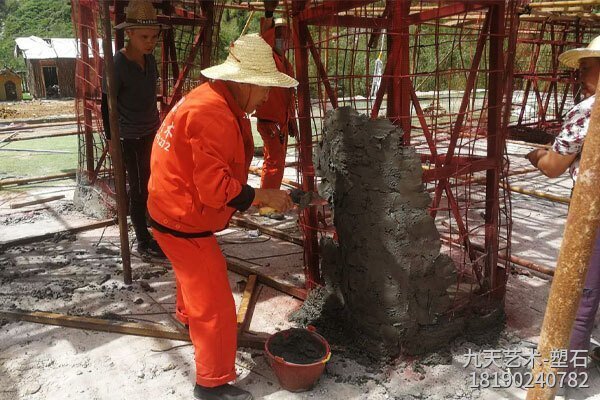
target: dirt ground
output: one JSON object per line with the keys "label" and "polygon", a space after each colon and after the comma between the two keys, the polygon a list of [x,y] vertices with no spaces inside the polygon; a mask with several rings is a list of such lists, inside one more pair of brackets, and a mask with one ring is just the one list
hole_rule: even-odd
{"label": "dirt ground", "polygon": [[75,115],[75,99],[53,100],[44,100],[25,100],[18,102],[0,102],[0,120],[20,119],[31,118],[39,118],[52,116]]}
{"label": "dirt ground", "polygon": [[[193,350],[187,342],[68,328],[2,319],[0,329],[0,399],[189,399],[194,381]],[[483,360],[490,351],[512,351],[527,356],[537,341],[551,281],[533,276],[513,274],[509,280],[506,302],[507,325],[500,333],[478,338],[458,338],[448,350],[419,357],[401,357],[386,365],[367,363],[344,347],[334,346],[324,374],[314,390],[303,393],[291,393],[281,388],[262,351],[241,347],[236,363],[239,385],[253,392],[257,399],[443,399],[524,399],[527,391],[514,387],[504,388],[484,387],[471,381],[483,373],[498,374],[509,371],[493,366],[478,368],[469,361],[469,354],[474,353]],[[134,250],[132,256],[134,283],[123,285],[118,246],[118,229],[113,226],[73,235],[56,234],[48,241],[2,248],[0,252],[0,310],[13,312],[42,311],[110,320],[152,324],[174,330],[182,329],[172,316],[174,305],[174,276],[168,263],[141,259]],[[89,221],[86,217],[73,209],[69,197],[73,189],[36,187],[27,192],[0,193],[0,243]],[[227,258],[252,263],[257,269],[292,285],[302,285],[302,249],[298,246],[243,229],[232,228],[218,236]],[[250,329],[255,332],[273,333],[291,326],[287,316],[302,304],[299,300],[261,284],[259,298]],[[579,399],[600,398],[600,376],[595,365],[589,371],[591,388],[571,391],[568,398]],[[41,206],[31,206],[17,211],[8,209],[9,204],[31,198],[53,195],[64,193],[66,198]],[[238,307],[246,278],[230,271],[230,283]],[[295,225],[294,215],[287,215],[287,227]],[[600,330],[595,329],[595,337],[600,337]]]}

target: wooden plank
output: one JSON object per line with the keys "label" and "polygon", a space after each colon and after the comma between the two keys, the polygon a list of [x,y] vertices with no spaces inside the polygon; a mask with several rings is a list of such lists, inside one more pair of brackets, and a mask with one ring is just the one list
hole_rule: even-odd
{"label": "wooden plank", "polygon": [[251,298],[253,296],[256,286],[257,276],[253,274],[248,276],[247,282],[245,287],[240,306],[238,310],[237,317],[238,328],[242,326],[245,320],[248,318],[247,313]]}
{"label": "wooden plank", "polygon": [[20,208],[32,205],[45,203],[48,202],[61,199],[65,197],[65,195],[55,195],[57,196],[52,196],[24,202],[18,203],[11,203],[10,206],[11,209]]}
{"label": "wooden plank", "polygon": [[72,125],[76,125],[78,121],[74,118],[66,121],[51,123],[45,123],[31,124],[23,123],[11,126],[9,125],[0,127],[0,133],[10,132],[15,131],[29,130],[34,129],[52,127],[59,126]]}
{"label": "wooden plank", "polygon": [[307,289],[291,285],[278,281],[271,277],[257,270],[257,266],[241,260],[227,259],[227,266],[229,270],[243,276],[248,276],[254,274],[257,276],[258,282],[284,293],[304,301],[307,295]]}
{"label": "wooden plank", "polygon": [[0,242],[0,249],[6,249],[15,246],[38,242],[49,239],[58,234],[66,233],[67,234],[71,234],[110,226],[116,224],[115,219],[106,219],[100,221],[67,228],[68,229],[63,229],[52,231],[37,235],[24,237]]}
{"label": "wooden plank", "polygon": [[[75,316],[46,312],[18,312],[14,311],[0,310],[0,318],[3,318],[14,321],[24,321],[42,324],[89,330],[123,334],[164,339],[190,342],[191,341],[188,333],[171,330],[159,324],[146,324],[88,317]],[[258,349],[263,349],[266,339],[269,335],[262,333],[245,333],[238,336],[238,346],[247,347]]]}
{"label": "wooden plank", "polygon": [[44,176],[32,177],[16,179],[12,179],[0,180],[0,188],[5,186],[26,184],[30,183],[46,181],[58,179],[75,177],[77,172],[70,172],[66,173]]}
{"label": "wooden plank", "polygon": [[247,312],[246,310],[246,315],[240,327],[240,332],[248,332],[249,330],[256,305],[261,294],[262,289],[264,286],[259,285],[253,292],[249,302]]}

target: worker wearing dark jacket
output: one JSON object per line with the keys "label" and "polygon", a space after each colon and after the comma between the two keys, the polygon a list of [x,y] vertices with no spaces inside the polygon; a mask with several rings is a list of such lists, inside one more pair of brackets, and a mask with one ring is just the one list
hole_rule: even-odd
{"label": "worker wearing dark jacket", "polygon": [[237,345],[237,329],[235,305],[228,279],[226,263],[214,233],[226,228],[232,215],[238,210],[246,210],[254,200],[283,212],[292,207],[288,192],[274,189],[254,189],[247,184],[248,169],[252,159],[254,146],[248,114],[265,102],[272,87],[292,87],[298,85],[295,80],[277,70],[269,45],[257,35],[247,35],[239,38],[230,48],[227,60],[222,64],[203,70],[201,74],[213,80],[198,87],[181,99],[167,115],[158,132],[152,152],[148,207],[154,234],[172,264],[180,287],[196,358],[196,384],[193,395],[198,399],[252,399],[252,394],[227,383],[237,378],[234,365]]}
{"label": "worker wearing dark jacket", "polygon": [[[114,57],[115,82],[117,97],[118,121],[122,152],[129,186],[129,210],[137,241],[138,253],[156,257],[164,257],[164,253],[148,231],[146,218],[147,186],[150,173],[150,157],[152,146],[160,121],[156,103],[158,71],[155,58],[152,53],[157,43],[163,25],[157,23],[156,12],[151,2],[140,0],[132,0],[127,9],[125,22],[116,26],[115,29],[124,29],[129,39],[127,45],[116,53]],[[102,109],[104,126],[107,139],[110,139],[110,130],[107,95],[103,93]],[[102,90],[106,92],[106,84]]]}

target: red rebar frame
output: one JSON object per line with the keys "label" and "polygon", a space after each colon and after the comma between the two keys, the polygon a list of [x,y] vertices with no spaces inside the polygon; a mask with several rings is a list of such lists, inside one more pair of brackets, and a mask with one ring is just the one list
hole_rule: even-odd
{"label": "red rebar frame", "polygon": [[[509,264],[497,258],[500,251],[507,260],[510,254],[510,205],[506,194],[499,187],[506,165],[503,155],[510,104],[514,47],[516,32],[516,4],[502,0],[463,1],[422,0],[356,1],[314,1],[294,0],[283,2],[293,33],[293,60],[298,81],[299,169],[304,190],[315,190],[318,181],[312,161],[312,145],[320,136],[321,112],[345,104],[358,105],[352,84],[371,81],[375,74],[370,70],[371,52],[377,53],[377,43],[381,41],[386,60],[381,77],[381,83],[373,98],[367,98],[365,112],[375,118],[383,114],[402,129],[404,142],[417,148],[424,164],[423,183],[434,193],[430,210],[442,234],[461,244],[460,251],[453,250],[458,272],[457,291],[469,286],[466,301],[474,294],[498,300],[503,299]],[[191,24],[198,28],[190,38],[190,47],[181,50],[171,32],[164,35],[160,50],[162,80],[159,98],[162,115],[188,90],[199,83],[199,69],[211,64],[216,27],[222,8],[197,1],[182,1],[177,4],[200,6],[197,12],[191,12],[166,0],[155,0],[155,5],[162,10],[161,23]],[[83,115],[84,139],[86,163],[80,169],[96,177],[106,161],[100,138],[90,141],[100,132],[99,93],[101,70],[95,54],[92,58],[81,57],[80,99],[86,99]],[[300,222],[305,236],[304,248],[306,285],[311,288],[322,283],[319,268],[318,240],[320,235],[332,233],[330,227],[320,228],[323,218],[313,206],[302,213]],[[73,13],[80,39],[100,36],[96,27],[93,6],[97,0],[74,0],[77,9],[88,8],[84,13]],[[436,48],[436,64],[432,70],[421,67],[420,51],[422,47]],[[116,24],[123,20],[126,1],[113,0],[112,11]],[[365,72],[357,75],[354,55],[365,52]],[[465,81],[457,95],[443,79]],[[344,37],[357,38],[345,48],[332,46],[333,40],[343,41]],[[433,81],[433,95],[420,93],[419,87]],[[435,114],[442,101],[447,101],[448,116]],[[116,34],[116,46],[121,48],[124,39],[121,32]],[[439,57],[439,48],[451,48],[445,57]],[[423,101],[433,96],[432,105],[424,106]],[[350,87],[350,98],[339,95]],[[486,182],[482,187],[472,183],[482,179]],[[199,65],[194,62],[200,51],[202,55]]]}
{"label": "red rebar frame", "polygon": [[515,65],[514,105],[513,116],[509,126],[513,127],[540,130],[553,134],[557,133],[563,121],[564,116],[572,106],[580,101],[580,89],[577,71],[562,66],[558,60],[559,55],[567,50],[585,46],[592,39],[600,33],[600,26],[593,20],[578,17],[567,13],[555,15],[539,15],[533,10],[527,8],[527,4],[536,2],[527,1],[520,17],[519,33],[517,37],[517,57]]}
{"label": "red rebar frame", "polygon": [[[323,110],[339,107],[340,101],[334,89],[343,78],[357,79],[362,77],[332,76],[328,71],[328,59],[323,60],[323,53],[327,54],[332,49],[325,43],[334,41],[329,29],[367,30],[371,36],[368,45],[372,47],[383,30],[387,33],[387,57],[379,88],[370,108],[366,110],[372,118],[378,117],[387,96],[385,116],[402,128],[405,145],[414,144],[422,151],[423,162],[431,161],[431,168],[423,172],[423,183],[434,185],[435,191],[430,214],[435,218],[440,209],[449,210],[458,228],[458,235],[469,260],[478,287],[476,291],[501,300],[504,296],[508,265],[498,259],[498,250],[509,253],[510,218],[503,218],[507,234],[501,247],[500,229],[501,199],[499,186],[504,167],[503,154],[506,135],[506,117],[511,104],[507,99],[510,70],[506,68],[513,57],[504,50],[505,43],[510,43],[509,36],[515,34],[515,5],[509,5],[503,0],[471,1],[428,1],[390,0],[385,2],[363,1],[292,1],[291,17],[293,29],[296,76],[300,83],[298,90],[298,121],[300,126],[299,165],[304,190],[315,190],[316,179],[312,159],[313,142],[319,137],[312,132],[311,123],[319,125],[311,105],[311,99],[320,98],[310,87],[309,64],[314,66],[318,90],[323,89],[330,104],[320,104]],[[455,120],[445,124],[428,123],[415,86],[415,80],[425,75],[415,67],[417,31],[420,27],[455,17],[471,31],[477,42],[470,66],[465,68],[467,78],[459,110],[454,114]],[[471,242],[474,235],[470,229],[464,201],[457,199],[450,183],[477,173],[485,173],[484,206],[485,213],[483,227],[484,257],[479,256]],[[309,288],[322,283],[319,269],[318,242],[320,231],[317,221],[317,211],[314,207],[304,211],[301,217],[305,238],[306,281]],[[473,110],[480,75],[486,75],[486,104],[483,108],[488,117],[481,116],[477,122],[476,134],[485,136],[484,154],[461,155],[465,145],[461,138],[472,124]],[[311,29],[318,32],[319,42],[314,41]],[[504,214],[510,216],[510,206],[504,208]],[[484,58],[488,69],[480,66]],[[417,136],[425,140],[413,142]],[[415,137],[415,129],[421,133]],[[327,37],[321,38],[324,31]]]}
{"label": "red rebar frame", "polygon": [[[77,62],[76,84],[77,88],[77,109],[79,130],[83,133],[80,137],[80,175],[85,176],[88,184],[100,187],[114,197],[112,177],[113,173],[107,147],[100,133],[103,129],[100,107],[101,97],[103,63],[99,40],[114,40],[116,49],[124,47],[125,42],[124,31],[102,32],[100,26],[99,0],[72,0],[72,16],[76,34],[80,44],[80,52]],[[169,0],[153,0],[154,6],[162,12],[158,15],[159,22],[169,25],[172,29],[164,30],[159,50],[159,64],[161,80],[157,100],[160,104],[161,117],[165,115],[184,93],[196,86],[202,79],[198,70],[211,65],[215,52],[214,43],[219,31],[218,26],[222,10],[220,1],[179,1],[175,3]],[[113,26],[125,20],[125,9],[129,0],[110,0],[110,7]],[[196,62],[199,54],[200,61]]]}

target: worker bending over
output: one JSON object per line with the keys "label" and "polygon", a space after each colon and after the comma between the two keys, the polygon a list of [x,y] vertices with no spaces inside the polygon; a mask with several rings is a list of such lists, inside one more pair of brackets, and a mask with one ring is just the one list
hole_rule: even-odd
{"label": "worker bending over", "polygon": [[252,394],[227,383],[236,378],[235,365],[237,342],[236,310],[228,278],[226,263],[214,233],[225,229],[236,210],[244,211],[255,201],[283,212],[293,207],[288,192],[276,189],[254,189],[247,184],[248,171],[253,155],[254,144],[248,115],[267,100],[271,88],[290,88],[299,84],[296,80],[278,71],[269,45],[256,34],[241,37],[230,46],[227,60],[222,64],[203,70],[201,74],[212,80],[196,88],[180,100],[167,115],[158,132],[152,152],[148,207],[155,237],[171,262],[180,287],[189,324],[189,333],[195,349],[196,371],[196,385],[193,392],[196,399],[252,399]]}

